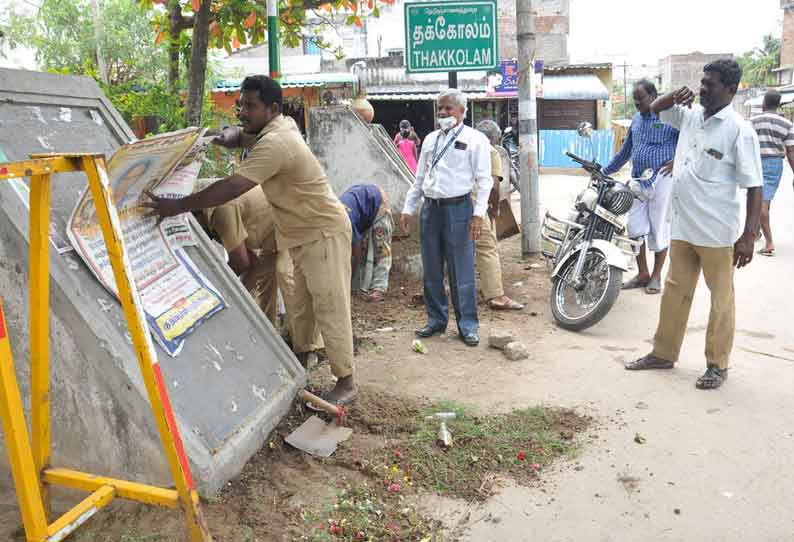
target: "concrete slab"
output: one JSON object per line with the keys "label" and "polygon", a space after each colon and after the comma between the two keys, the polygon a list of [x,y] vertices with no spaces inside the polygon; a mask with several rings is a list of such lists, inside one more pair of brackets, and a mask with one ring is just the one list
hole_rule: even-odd
{"label": "concrete slab", "polygon": [[[233,274],[211,248],[210,242],[195,221],[190,221],[200,245],[188,249],[189,256],[226,299],[229,307],[206,322],[188,339],[181,354],[174,359],[157,350],[194,475],[203,494],[212,495],[241,470],[288,409],[296,391],[306,382],[303,370]],[[121,309],[73,253],[61,254],[51,250],[51,315],[52,387],[54,464],[150,483],[170,484],[171,480],[160,446]],[[32,72],[0,69],[0,148],[9,160],[19,160],[34,152],[103,152],[110,155],[116,147],[135,137],[92,79]],[[0,184],[0,294],[4,299],[22,393],[26,396],[29,388],[28,277],[28,212],[24,202],[6,181]],[[80,174],[67,174],[54,177],[52,200],[54,226],[64,236],[64,224],[87,180]],[[8,476],[3,450],[0,476]]]}
{"label": "concrete slab", "polygon": [[400,213],[408,190],[416,178],[408,168],[392,141],[381,125],[366,125],[349,107],[343,106],[334,107],[312,108],[310,112],[309,141],[310,147],[325,169],[331,185],[336,193],[340,194],[351,185],[363,183],[374,183],[384,189],[390,200],[395,218]]}

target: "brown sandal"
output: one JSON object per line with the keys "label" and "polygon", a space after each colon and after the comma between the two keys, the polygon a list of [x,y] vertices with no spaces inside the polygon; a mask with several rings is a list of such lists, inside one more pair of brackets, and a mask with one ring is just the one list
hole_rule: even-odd
{"label": "brown sandal", "polygon": [[640,370],[663,369],[672,369],[674,366],[674,362],[666,360],[656,357],[651,354],[645,356],[636,360],[623,363],[626,370]]}
{"label": "brown sandal", "polygon": [[517,302],[511,299],[504,303],[499,303],[492,299],[487,302],[487,304],[490,309],[495,310],[505,310],[503,311],[511,310],[518,311],[524,309],[524,305]]}

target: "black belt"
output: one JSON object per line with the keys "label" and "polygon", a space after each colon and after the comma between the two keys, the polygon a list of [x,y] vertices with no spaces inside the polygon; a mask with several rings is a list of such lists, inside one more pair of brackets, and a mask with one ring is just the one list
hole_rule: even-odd
{"label": "black belt", "polygon": [[457,204],[465,201],[470,198],[470,194],[466,194],[461,196],[449,198],[441,198],[437,199],[429,198],[425,198],[426,202],[428,202],[433,205],[444,206]]}

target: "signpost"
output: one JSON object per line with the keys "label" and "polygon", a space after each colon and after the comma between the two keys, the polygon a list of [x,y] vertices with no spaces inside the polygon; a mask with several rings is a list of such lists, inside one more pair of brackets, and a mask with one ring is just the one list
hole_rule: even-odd
{"label": "signpost", "polygon": [[496,0],[475,0],[458,2],[426,2],[405,4],[405,20],[407,73],[447,72],[493,70],[498,68],[498,46],[497,4]]}

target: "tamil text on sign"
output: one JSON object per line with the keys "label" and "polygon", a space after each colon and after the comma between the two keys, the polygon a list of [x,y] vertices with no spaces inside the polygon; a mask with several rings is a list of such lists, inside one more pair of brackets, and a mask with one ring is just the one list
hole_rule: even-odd
{"label": "tamil text on sign", "polygon": [[405,4],[407,72],[435,72],[485,70],[494,69],[498,65],[497,44],[497,20],[495,0],[464,2],[426,2]]}

